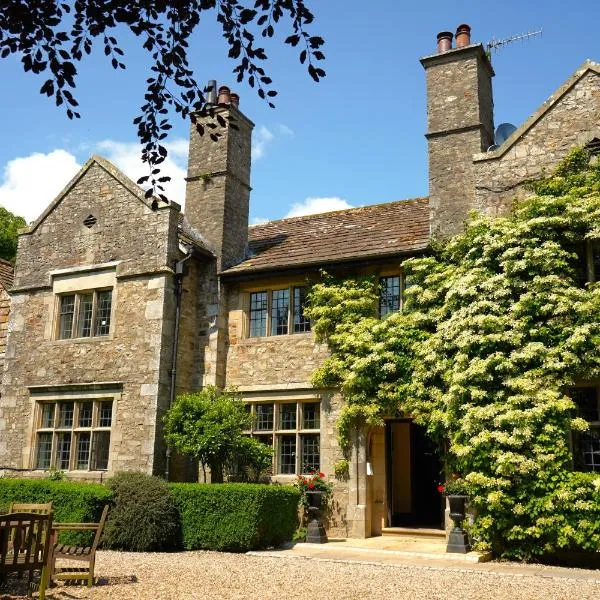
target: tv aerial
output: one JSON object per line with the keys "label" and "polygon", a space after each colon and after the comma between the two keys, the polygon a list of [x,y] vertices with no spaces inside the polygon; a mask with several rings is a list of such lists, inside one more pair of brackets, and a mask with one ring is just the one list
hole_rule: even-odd
{"label": "tv aerial", "polygon": [[486,44],[486,49],[488,52],[495,51],[499,51],[503,47],[509,44],[519,41],[524,41],[532,38],[537,37],[542,35],[542,27],[538,30],[532,31],[524,33],[513,35],[500,39],[492,38],[491,41]]}

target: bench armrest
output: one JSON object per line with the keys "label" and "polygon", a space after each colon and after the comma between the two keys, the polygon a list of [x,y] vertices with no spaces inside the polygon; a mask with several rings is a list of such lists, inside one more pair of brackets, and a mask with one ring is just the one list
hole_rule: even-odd
{"label": "bench armrest", "polygon": [[93,530],[98,529],[100,523],[52,523],[52,530]]}

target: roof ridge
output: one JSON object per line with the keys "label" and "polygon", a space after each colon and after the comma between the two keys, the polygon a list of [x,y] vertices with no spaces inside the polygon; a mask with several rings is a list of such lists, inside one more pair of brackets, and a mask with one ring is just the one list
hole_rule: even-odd
{"label": "roof ridge", "polygon": [[385,206],[389,206],[394,204],[429,201],[429,196],[420,196],[418,197],[410,198],[391,201],[374,204],[359,206],[331,211],[327,211],[318,213],[314,213],[292,217],[285,217],[280,219],[270,220],[263,223],[260,223],[249,225],[249,228],[252,228],[264,226],[275,223],[305,220],[322,216],[343,213],[379,208]]}

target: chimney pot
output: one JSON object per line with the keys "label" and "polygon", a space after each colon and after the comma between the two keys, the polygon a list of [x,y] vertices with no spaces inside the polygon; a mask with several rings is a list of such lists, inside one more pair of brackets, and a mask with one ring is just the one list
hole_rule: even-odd
{"label": "chimney pot", "polygon": [[218,99],[217,101],[219,106],[224,106],[229,105],[231,100],[230,95],[230,89],[226,86],[221,86],[218,91]]}
{"label": "chimney pot", "polygon": [[438,53],[443,53],[447,51],[452,49],[452,40],[453,36],[452,32],[444,31],[437,34],[437,49]]}
{"label": "chimney pot", "polygon": [[214,106],[217,102],[217,84],[216,80],[209,80],[207,85],[206,94],[206,102],[207,106]]}
{"label": "chimney pot", "polygon": [[471,37],[470,35],[471,31],[471,27],[467,24],[462,24],[457,27],[456,33],[456,47],[461,48],[467,46],[471,44]]}
{"label": "chimney pot", "polygon": [[235,107],[235,108],[239,108],[239,100],[240,98],[238,94],[234,92],[230,92],[230,99],[231,105]]}

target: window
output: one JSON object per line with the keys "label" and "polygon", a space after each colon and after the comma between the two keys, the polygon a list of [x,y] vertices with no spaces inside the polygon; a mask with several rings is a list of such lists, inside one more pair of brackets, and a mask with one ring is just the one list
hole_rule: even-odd
{"label": "window", "polygon": [[401,285],[399,276],[387,276],[380,278],[380,292],[379,315],[382,318],[393,312],[399,311],[401,307]]}
{"label": "window", "polygon": [[598,391],[595,386],[574,388],[571,392],[571,396],[577,406],[578,415],[590,423],[590,428],[587,432],[573,433],[573,450],[574,466],[576,470],[591,471],[600,472],[600,408],[599,404]]}
{"label": "window", "polygon": [[249,337],[257,337],[286,335],[290,333],[302,333],[311,331],[310,322],[304,313],[307,302],[307,287],[287,287],[250,293],[249,318]]}
{"label": "window", "polygon": [[290,475],[320,470],[320,402],[316,401],[302,402],[285,402],[254,402],[249,405],[254,418],[254,426],[250,433],[254,437],[274,448],[274,458],[273,473],[277,474]]}
{"label": "window", "polygon": [[35,468],[45,470],[52,468],[63,470],[108,470],[111,428],[113,417],[113,400],[87,400],[77,401],[39,402],[36,437]]}
{"label": "window", "polygon": [[58,339],[82,338],[94,336],[108,336],[110,329],[110,322],[112,302],[112,290],[96,290],[90,292],[59,295],[59,306]]}

